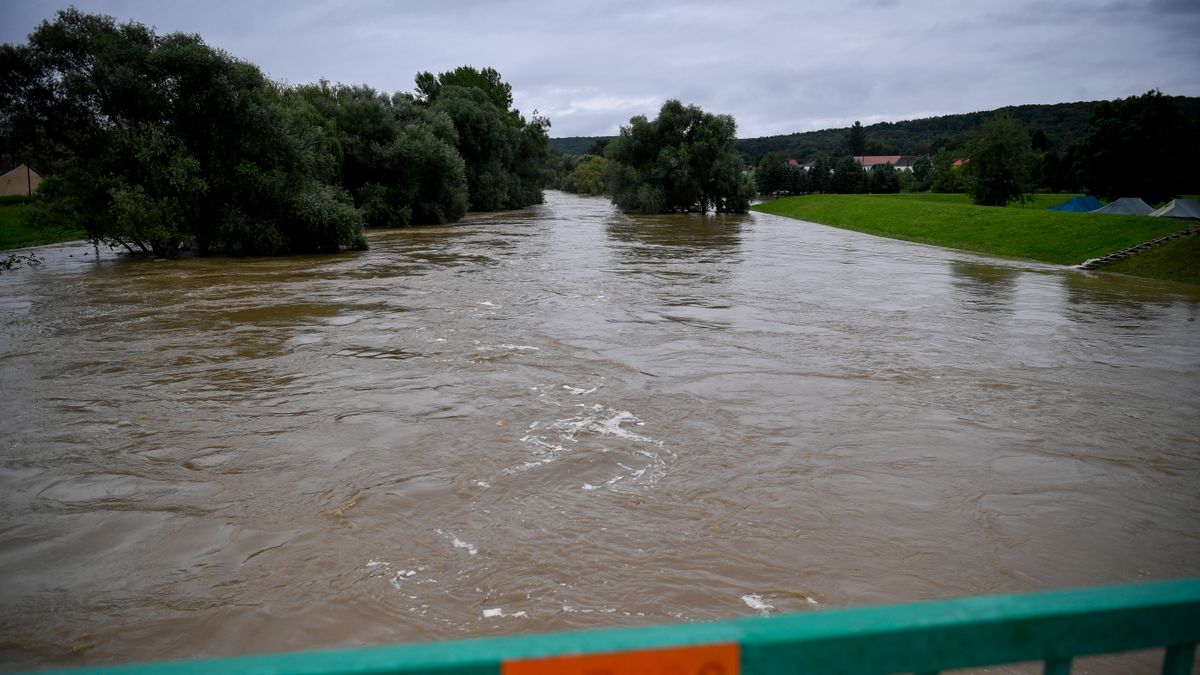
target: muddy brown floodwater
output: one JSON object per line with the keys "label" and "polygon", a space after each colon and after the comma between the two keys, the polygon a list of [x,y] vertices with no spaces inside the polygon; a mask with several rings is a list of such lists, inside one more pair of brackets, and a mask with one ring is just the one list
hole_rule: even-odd
{"label": "muddy brown floodwater", "polygon": [[370,252],[280,259],[132,261],[82,245],[41,248],[44,264],[0,275],[0,661],[9,668],[96,664],[443,639],[482,635],[727,618],[899,601],[1200,575],[1200,292],[1191,287],[978,256],[878,238],[766,215],[633,217],[617,214],[605,200],[550,192],[544,205],[519,212],[474,216],[456,226],[370,233]]}

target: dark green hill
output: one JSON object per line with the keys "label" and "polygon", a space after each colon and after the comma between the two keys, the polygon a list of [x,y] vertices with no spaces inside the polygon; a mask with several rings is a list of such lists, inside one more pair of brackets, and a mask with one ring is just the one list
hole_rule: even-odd
{"label": "dark green hill", "polygon": [[[939,147],[957,148],[965,144],[984,120],[999,112],[1008,112],[1025,124],[1031,135],[1041,130],[1052,145],[1061,148],[1083,139],[1087,122],[1099,101],[1057,104],[1009,106],[995,110],[874,124],[865,127],[868,154],[932,154]],[[755,160],[772,151],[778,151],[804,162],[821,152],[836,154],[843,152],[849,127],[844,127],[776,136],[742,139],[736,142],[736,150]],[[550,146],[566,154],[583,154],[597,137],[571,137],[550,140]],[[1173,97],[1185,112],[1200,118],[1200,97]]]}
{"label": "dark green hill", "polygon": [[611,137],[588,137],[578,136],[574,137],[550,138],[550,145],[551,148],[567,155],[584,155],[594,142],[602,138],[613,138]]}

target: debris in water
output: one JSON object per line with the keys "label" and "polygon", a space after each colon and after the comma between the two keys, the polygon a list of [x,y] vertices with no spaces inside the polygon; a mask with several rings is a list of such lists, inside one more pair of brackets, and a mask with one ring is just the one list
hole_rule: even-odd
{"label": "debris in water", "polygon": [[335,517],[344,522],[346,520],[345,513],[356,506],[366,496],[360,491],[355,489],[355,492],[338,507],[329,513],[329,515]]}

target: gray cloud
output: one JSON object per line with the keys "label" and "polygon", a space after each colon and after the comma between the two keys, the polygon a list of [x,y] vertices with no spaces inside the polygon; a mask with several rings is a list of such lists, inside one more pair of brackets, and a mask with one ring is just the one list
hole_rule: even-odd
{"label": "gray cloud", "polygon": [[[273,78],[302,83],[318,79],[369,84],[386,91],[409,90],[418,70],[442,71],[464,64],[496,67],[513,86],[517,105],[527,114],[536,108],[552,119],[554,136],[612,134],[634,114],[653,115],[666,98],[678,98],[738,118],[741,137],[768,135],[836,126],[988,109],[1006,105],[1115,98],[1158,88],[1167,93],[1200,96],[1200,11],[1192,0],[1139,0],[987,3],[968,0],[861,0],[851,3],[751,0],[747,2],[575,2],[456,1],[425,3],[376,0],[313,0],[283,4],[249,0],[173,4],[134,0],[76,0],[78,8],[141,21],[164,31],[197,32],[212,44],[259,65]],[[44,2],[9,7],[0,40],[17,43],[60,3]]]}

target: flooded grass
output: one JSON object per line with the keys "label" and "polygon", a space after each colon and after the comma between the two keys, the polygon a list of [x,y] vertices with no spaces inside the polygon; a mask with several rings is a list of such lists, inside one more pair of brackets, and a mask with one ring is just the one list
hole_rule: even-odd
{"label": "flooded grass", "polygon": [[1042,209],[985,207],[939,199],[944,195],[934,195],[932,199],[886,195],[811,195],[782,199],[757,205],[755,210],[881,236],[1006,257],[1029,259],[1058,264],[1077,264],[1182,229],[1179,222],[1138,216],[1122,216],[1055,212]]}

